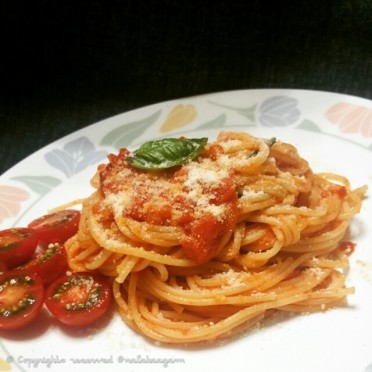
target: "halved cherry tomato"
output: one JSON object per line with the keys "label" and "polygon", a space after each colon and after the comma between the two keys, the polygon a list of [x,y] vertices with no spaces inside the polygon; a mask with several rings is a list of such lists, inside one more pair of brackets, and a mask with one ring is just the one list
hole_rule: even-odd
{"label": "halved cherry tomato", "polygon": [[5,263],[6,262],[0,261],[0,274],[5,272],[7,271],[7,267]]}
{"label": "halved cherry tomato", "polygon": [[0,274],[0,329],[5,330],[11,330],[20,328],[32,322],[38,314],[44,302],[44,288],[41,278],[36,274],[23,271],[11,271],[6,273]]}
{"label": "halved cherry tomato", "polygon": [[18,265],[20,265],[28,261],[32,256],[38,244],[39,236],[33,229],[27,228],[9,228],[11,229],[1,230],[0,233],[0,261],[3,261],[8,268],[12,268]]}
{"label": "halved cherry tomato", "polygon": [[110,306],[112,296],[110,284],[105,278],[98,274],[86,272],[82,272],[69,275],[65,275],[54,282],[49,286],[46,292],[46,305],[52,314],[61,322],[70,326],[85,326],[91,324],[103,316]]}
{"label": "halved cherry tomato", "polygon": [[46,246],[37,248],[33,257],[29,262],[22,266],[17,268],[21,270],[26,270],[32,273],[37,273],[41,278],[45,286],[47,286],[55,280],[66,273],[68,266],[66,252],[64,246],[57,243],[51,243]]}
{"label": "halved cherry tomato", "polygon": [[47,244],[56,242],[63,243],[77,232],[80,219],[80,211],[69,209],[71,210],[66,210],[60,211],[42,216],[34,220],[28,224],[28,227],[36,230],[39,234],[40,240]]}

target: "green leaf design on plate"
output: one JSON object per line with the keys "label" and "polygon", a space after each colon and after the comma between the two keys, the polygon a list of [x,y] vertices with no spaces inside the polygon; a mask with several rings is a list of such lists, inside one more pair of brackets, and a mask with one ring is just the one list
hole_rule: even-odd
{"label": "green leaf design on plate", "polygon": [[27,176],[21,176],[13,177],[12,179],[22,182],[25,184],[32,190],[40,195],[44,195],[51,191],[54,188],[59,185],[62,181],[54,177],[48,176],[29,176],[25,175]]}
{"label": "green leaf design on plate", "polygon": [[226,114],[221,114],[216,118],[209,121],[199,126],[198,125],[198,129],[212,129],[224,127],[226,120]]}
{"label": "green leaf design on plate", "polygon": [[255,114],[257,106],[257,104],[247,107],[235,107],[210,101],[209,103],[214,105],[232,110],[243,116],[244,116],[254,123],[255,121]]}
{"label": "green leaf design on plate", "polygon": [[315,123],[307,119],[303,120],[297,127],[298,128],[310,131],[321,133],[322,131]]}
{"label": "green leaf design on plate", "polygon": [[255,113],[257,105],[254,105],[247,108],[244,108],[236,109],[237,112],[242,115],[248,118],[250,121],[255,122]]}
{"label": "green leaf design on plate", "polygon": [[101,141],[101,145],[110,145],[118,149],[122,148],[127,147],[136,139],[142,134],[144,133],[146,129],[158,119],[161,113],[161,109],[153,114],[143,119],[125,124],[107,133]]}

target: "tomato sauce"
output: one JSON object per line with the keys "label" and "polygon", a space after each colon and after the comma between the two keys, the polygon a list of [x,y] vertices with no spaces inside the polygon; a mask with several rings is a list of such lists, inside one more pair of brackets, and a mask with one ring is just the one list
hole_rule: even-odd
{"label": "tomato sauce", "polygon": [[322,191],[321,196],[324,198],[331,197],[329,196],[334,195],[340,198],[341,199],[345,198],[347,194],[347,191],[345,187],[344,186],[334,185],[334,187],[329,189],[325,190]]}
{"label": "tomato sauce", "polygon": [[340,249],[346,253],[348,255],[350,255],[355,251],[356,245],[354,242],[348,241],[344,241],[340,243]]}
{"label": "tomato sauce", "polygon": [[180,243],[186,256],[198,263],[203,263],[214,257],[218,250],[219,242],[223,235],[232,229],[236,223],[238,212],[238,197],[236,189],[234,172],[226,170],[214,169],[211,160],[220,150],[216,148],[211,151],[208,165],[201,165],[197,162],[170,170],[162,171],[144,171],[133,168],[124,160],[129,153],[123,149],[118,156],[109,157],[110,163],[104,169],[100,169],[100,183],[105,196],[122,192],[128,194],[129,198],[122,207],[122,216],[130,218],[140,222],[163,226],[174,226],[182,229],[184,235],[180,237]]}

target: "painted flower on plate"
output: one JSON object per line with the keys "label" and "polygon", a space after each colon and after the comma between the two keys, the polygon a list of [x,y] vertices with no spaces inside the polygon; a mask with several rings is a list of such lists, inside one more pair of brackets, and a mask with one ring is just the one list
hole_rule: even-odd
{"label": "painted flower on plate", "polygon": [[299,120],[300,116],[300,112],[297,107],[298,103],[297,99],[292,98],[287,96],[274,96],[267,99],[260,105],[259,110],[259,121],[262,126],[269,127],[284,127],[293,124]]}
{"label": "painted flower on plate", "polygon": [[107,151],[96,151],[93,143],[87,137],[81,137],[73,141],[67,143],[63,146],[63,150],[59,149],[54,149],[45,154],[45,159],[51,166],[60,170],[68,177],[78,173],[90,165],[96,163],[101,160],[107,155]]}
{"label": "painted flower on plate", "polygon": [[21,207],[21,203],[29,198],[29,193],[22,189],[17,187],[4,185],[0,185],[0,223],[7,218],[15,217],[19,212]]}
{"label": "painted flower on plate", "polygon": [[164,133],[164,132],[168,132],[174,129],[181,128],[191,123],[196,117],[197,113],[194,105],[178,104],[170,111],[167,117],[161,126],[160,131]]}
{"label": "painted flower on plate", "polygon": [[345,102],[339,102],[328,109],[325,115],[328,120],[339,128],[341,132],[348,133],[359,133],[363,136],[368,138],[372,137],[372,109],[364,106],[353,104]]}

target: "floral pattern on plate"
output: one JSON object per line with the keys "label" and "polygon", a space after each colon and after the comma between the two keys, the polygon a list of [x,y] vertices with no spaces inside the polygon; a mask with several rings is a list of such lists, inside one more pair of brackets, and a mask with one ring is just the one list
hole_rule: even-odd
{"label": "floral pattern on plate", "polygon": [[21,203],[26,200],[30,197],[29,193],[25,190],[18,187],[5,185],[0,185],[0,223],[5,219],[9,218],[16,217],[20,211],[21,207]]}
{"label": "floral pattern on plate", "polygon": [[184,127],[194,121],[197,115],[197,111],[194,105],[188,104],[190,105],[181,104],[177,104],[179,105],[174,106],[168,114],[166,120],[162,124],[160,128],[160,132],[166,133],[172,130]]}
{"label": "floral pattern on plate", "polygon": [[151,125],[155,123],[161,114],[161,110],[157,110],[157,111],[148,116],[135,121],[131,121],[120,126],[109,132],[104,136],[100,142],[100,146],[112,146],[117,149],[130,146],[132,142],[136,139],[148,129]]}
{"label": "floral pattern on plate", "polygon": [[372,138],[372,109],[359,105],[352,104],[347,102],[340,102],[329,108],[325,115],[331,123],[335,125],[339,128],[341,132],[346,133],[359,133],[363,136],[368,138]]}
{"label": "floral pattern on plate", "polygon": [[299,120],[301,114],[298,108],[298,100],[290,97],[282,96],[275,96],[266,100],[261,104],[259,109],[260,113],[260,118],[259,118],[261,125],[269,127],[276,126],[284,127],[295,123]]}
{"label": "floral pattern on plate", "polygon": [[46,153],[44,156],[47,162],[53,167],[58,169],[66,175],[66,177],[70,177],[80,172],[88,166],[96,163],[101,160],[107,155],[107,151],[99,151],[95,149],[95,145],[86,137],[82,137],[67,143],[64,145],[62,150],[58,148],[52,150]]}

